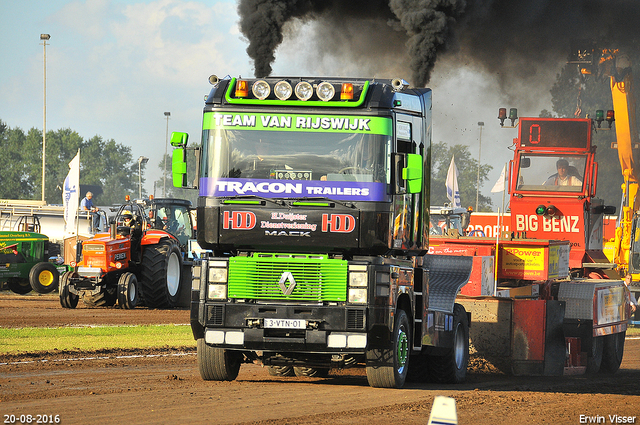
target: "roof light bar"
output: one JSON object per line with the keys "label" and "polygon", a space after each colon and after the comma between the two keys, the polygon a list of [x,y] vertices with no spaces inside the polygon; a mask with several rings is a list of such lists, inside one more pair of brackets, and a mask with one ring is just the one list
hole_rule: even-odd
{"label": "roof light bar", "polygon": [[296,96],[299,100],[306,101],[312,97],[313,93],[313,88],[311,84],[305,81],[302,81],[297,84],[295,88],[295,92]]}
{"label": "roof light bar", "polygon": [[353,84],[351,83],[343,83],[342,86],[340,97],[341,100],[352,100],[353,98]]}
{"label": "roof light bar", "polygon": [[334,86],[330,83],[326,82],[323,82],[317,85],[316,91],[318,98],[323,101],[328,101],[333,98],[335,94],[335,90]]}
{"label": "roof light bar", "polygon": [[245,80],[238,80],[236,84],[235,96],[239,98],[244,98],[248,97],[248,82]]}
{"label": "roof light bar", "polygon": [[[270,95],[271,89],[269,85],[266,81],[262,80],[258,80],[253,83],[252,88],[252,92],[255,97],[261,100],[265,99]],[[236,92],[237,94],[237,89]]]}
{"label": "roof light bar", "polygon": [[281,100],[286,100],[290,98],[293,92],[293,90],[291,86],[287,81],[284,80],[277,82],[274,88],[274,92],[277,98]]}

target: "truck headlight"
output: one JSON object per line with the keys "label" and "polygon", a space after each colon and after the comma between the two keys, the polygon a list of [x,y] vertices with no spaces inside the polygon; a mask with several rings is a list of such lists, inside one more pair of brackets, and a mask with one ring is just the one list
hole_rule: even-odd
{"label": "truck headlight", "polygon": [[367,304],[367,288],[348,288],[348,302],[355,304]]}
{"label": "truck headlight", "polygon": [[209,272],[208,281],[212,283],[225,283],[227,282],[228,274],[227,268],[219,268],[215,267],[217,268],[209,268]]}
{"label": "truck headlight", "polygon": [[215,284],[211,283],[208,285],[207,298],[210,299],[226,299],[227,293],[227,286],[224,284]]}
{"label": "truck headlight", "polygon": [[366,287],[368,284],[368,275],[366,271],[362,272],[358,271],[359,272],[355,272],[351,271],[349,274],[349,286],[356,287]]}

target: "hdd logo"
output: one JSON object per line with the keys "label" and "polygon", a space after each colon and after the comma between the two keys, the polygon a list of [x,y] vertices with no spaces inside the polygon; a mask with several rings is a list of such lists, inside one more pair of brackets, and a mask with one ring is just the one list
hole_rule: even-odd
{"label": "hdd logo", "polygon": [[254,228],[257,222],[255,214],[253,212],[239,211],[223,211],[223,229],[242,230],[249,230]]}
{"label": "hdd logo", "polygon": [[355,218],[351,215],[347,214],[322,214],[322,232],[327,232],[348,233],[352,232],[355,228],[356,222]]}

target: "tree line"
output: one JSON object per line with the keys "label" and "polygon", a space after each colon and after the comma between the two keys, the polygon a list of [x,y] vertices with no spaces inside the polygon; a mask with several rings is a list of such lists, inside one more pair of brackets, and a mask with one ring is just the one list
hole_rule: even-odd
{"label": "tree line", "polygon": [[[82,197],[85,191],[90,190],[94,193],[94,203],[98,205],[115,205],[123,203],[127,194],[133,199],[139,196],[138,164],[137,159],[132,158],[131,147],[116,143],[114,139],[104,140],[99,134],[87,140],[71,129],[61,129],[54,131],[47,131],[46,139],[45,176],[45,201],[49,204],[62,204],[62,196],[64,181],[69,171],[69,164],[80,148],[80,178]],[[22,129],[10,127],[0,119],[0,163],[4,165],[0,180],[0,199],[42,200],[42,131],[35,128],[30,129],[26,134]],[[171,181],[171,156],[167,155],[167,197],[189,199],[195,202],[196,192],[173,188]],[[140,166],[143,197],[148,194],[144,188],[146,163]],[[155,181],[156,188],[163,188],[163,180]],[[165,163],[164,158],[157,165],[162,172]]]}

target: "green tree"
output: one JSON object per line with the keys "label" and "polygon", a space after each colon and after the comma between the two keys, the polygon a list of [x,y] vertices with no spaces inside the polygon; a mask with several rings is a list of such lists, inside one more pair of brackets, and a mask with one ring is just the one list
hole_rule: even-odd
{"label": "green tree", "polygon": [[0,161],[3,165],[2,178],[2,183],[0,186],[0,198],[5,199],[29,199],[35,191],[35,180],[31,179],[29,174],[28,165],[24,159],[25,152],[23,148],[26,142],[26,137],[23,131],[19,128],[11,129],[5,123],[0,120]]}
{"label": "green tree", "polygon": [[[477,182],[478,180],[478,161],[472,158],[468,146],[459,144],[452,146],[444,142],[432,143],[431,160],[432,169],[431,174],[431,205],[442,205],[445,203],[450,203],[446,193],[446,179],[452,156],[455,156],[455,163],[458,169],[458,185],[460,196],[462,206],[466,208],[470,206],[475,208]],[[492,202],[490,198],[485,196],[480,193],[478,196],[478,211],[491,211]],[[480,185],[482,186],[488,179],[488,173],[494,168],[490,165],[486,164],[481,164],[480,169]]]}
{"label": "green tree", "polygon": [[[118,144],[113,140],[105,141],[97,135],[86,141],[76,132],[70,129],[47,131],[45,159],[46,164],[45,175],[45,201],[50,204],[62,204],[62,193],[64,181],[69,171],[69,164],[80,148],[80,184],[97,186],[102,189],[102,193],[95,193],[94,202],[99,205],[107,205],[123,203],[126,195],[137,196],[138,180],[138,165],[131,160],[131,148]],[[4,166],[0,188],[0,198],[5,199],[40,200],[42,191],[42,132],[32,127],[26,135],[20,128],[11,129],[0,119],[0,161]]]}

